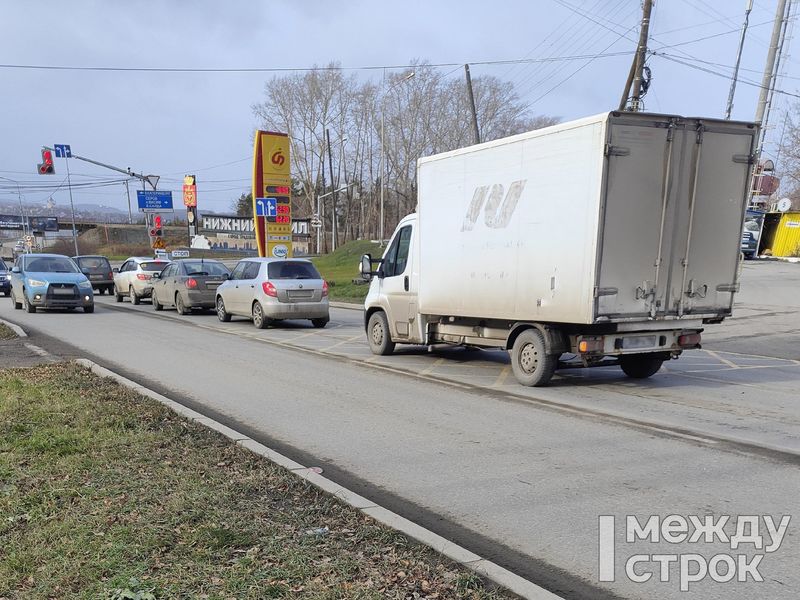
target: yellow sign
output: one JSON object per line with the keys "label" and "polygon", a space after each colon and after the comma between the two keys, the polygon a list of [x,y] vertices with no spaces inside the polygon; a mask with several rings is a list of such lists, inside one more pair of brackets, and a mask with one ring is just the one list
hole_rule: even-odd
{"label": "yellow sign", "polygon": [[184,176],[183,193],[183,202],[186,207],[195,207],[197,204],[195,176]]}
{"label": "yellow sign", "polygon": [[252,191],[254,223],[259,255],[280,258],[292,257],[291,228],[291,199],[290,148],[288,135],[280,133],[257,131],[254,142],[253,183]]}
{"label": "yellow sign", "polygon": [[155,249],[165,249],[166,247],[166,243],[165,245],[164,239],[159,237],[160,238],[156,238],[152,244],[152,248]]}

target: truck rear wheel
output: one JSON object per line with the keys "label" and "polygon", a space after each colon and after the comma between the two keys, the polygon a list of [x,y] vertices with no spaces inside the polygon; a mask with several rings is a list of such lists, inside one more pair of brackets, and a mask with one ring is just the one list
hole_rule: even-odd
{"label": "truck rear wheel", "polygon": [[636,379],[642,379],[650,377],[659,371],[665,359],[655,357],[645,354],[634,354],[632,355],[624,355],[620,357],[620,366],[622,370],[628,377]]}
{"label": "truck rear wheel", "polygon": [[369,345],[372,352],[377,355],[388,355],[392,354],[395,348],[395,344],[391,339],[389,326],[386,314],[382,311],[377,311],[370,316],[367,327],[367,336]]}
{"label": "truck rear wheel", "polygon": [[518,335],[511,349],[511,360],[513,373],[520,384],[527,386],[545,386],[553,376],[558,360],[558,355],[552,354],[547,354],[544,336],[538,329],[527,329]]}

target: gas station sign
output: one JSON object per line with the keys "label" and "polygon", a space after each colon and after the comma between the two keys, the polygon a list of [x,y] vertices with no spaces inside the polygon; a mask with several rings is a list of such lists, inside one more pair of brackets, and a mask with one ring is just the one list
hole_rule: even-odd
{"label": "gas station sign", "polygon": [[254,144],[253,197],[253,209],[255,232],[260,256],[283,258],[292,256],[292,240],[291,187],[289,145],[288,135],[280,133],[257,131]]}

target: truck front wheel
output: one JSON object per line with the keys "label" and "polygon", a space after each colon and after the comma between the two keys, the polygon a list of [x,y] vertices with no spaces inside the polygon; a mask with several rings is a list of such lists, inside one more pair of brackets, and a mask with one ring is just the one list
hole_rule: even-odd
{"label": "truck front wheel", "polygon": [[389,355],[393,353],[396,344],[391,340],[389,326],[386,314],[382,311],[377,311],[370,316],[367,327],[367,336],[369,345],[372,352],[377,355]]}
{"label": "truck front wheel", "polygon": [[545,386],[553,376],[558,360],[558,355],[552,354],[547,354],[544,336],[538,329],[527,329],[518,335],[511,348],[511,360],[513,373],[520,384],[527,386]]}
{"label": "truck front wheel", "polygon": [[622,355],[619,360],[621,369],[628,377],[636,379],[642,379],[650,377],[659,371],[665,359],[645,354],[634,354],[632,355]]}

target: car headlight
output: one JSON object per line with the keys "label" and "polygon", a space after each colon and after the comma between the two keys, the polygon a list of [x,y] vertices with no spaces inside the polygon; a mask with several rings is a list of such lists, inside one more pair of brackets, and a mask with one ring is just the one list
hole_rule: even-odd
{"label": "car headlight", "polygon": [[86,289],[91,289],[92,285],[90,281],[86,280],[85,280],[78,283],[78,287]]}
{"label": "car headlight", "polygon": [[48,284],[44,281],[32,279],[28,279],[28,285],[32,287],[44,287]]}

